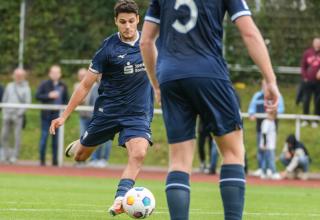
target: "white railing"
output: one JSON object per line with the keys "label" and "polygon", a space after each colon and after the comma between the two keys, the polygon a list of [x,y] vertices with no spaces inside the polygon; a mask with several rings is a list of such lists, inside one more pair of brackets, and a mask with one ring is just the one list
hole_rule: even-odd
{"label": "white railing", "polygon": [[[244,72],[248,72],[253,73],[251,72],[258,73],[260,72],[259,68],[255,65],[250,65],[232,64],[228,64],[228,67],[230,71]],[[274,66],[273,68],[276,73],[279,74],[290,74],[297,75],[301,74],[301,69],[300,67],[282,66]],[[64,59],[60,60],[60,63],[64,65],[89,65],[91,61],[92,60],[86,59]]]}
{"label": "white railing", "polygon": [[[49,110],[59,110],[61,114],[64,110],[66,107],[66,105],[58,105],[30,104],[22,104],[4,103],[0,103],[0,108],[21,108],[26,109]],[[309,120],[316,121],[320,121],[320,116],[309,115],[293,114],[281,114],[277,116],[278,119],[289,120],[295,120],[295,134],[298,140],[300,139],[300,135],[301,121],[304,120],[311,121]],[[64,155],[64,126],[59,127],[58,148],[58,165],[62,167]],[[76,108],[76,111],[92,111],[94,107],[90,106],[80,106]],[[256,119],[257,118],[262,118],[266,117],[266,114],[255,114]],[[248,118],[250,114],[246,113],[241,113],[242,118]],[[161,109],[155,109],[154,112],[156,114],[162,114],[162,113]]]}

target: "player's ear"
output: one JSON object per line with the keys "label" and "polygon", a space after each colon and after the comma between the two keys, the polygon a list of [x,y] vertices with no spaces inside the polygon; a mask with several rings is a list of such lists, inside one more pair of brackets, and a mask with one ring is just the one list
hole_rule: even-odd
{"label": "player's ear", "polygon": [[116,26],[117,24],[117,17],[114,17],[114,20]]}
{"label": "player's ear", "polygon": [[138,14],[137,16],[137,24],[139,24],[140,20],[140,16]]}

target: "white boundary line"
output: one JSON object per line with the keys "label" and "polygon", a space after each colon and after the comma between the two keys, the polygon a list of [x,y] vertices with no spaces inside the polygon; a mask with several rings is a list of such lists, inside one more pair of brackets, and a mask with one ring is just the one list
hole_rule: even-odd
{"label": "white boundary line", "polygon": [[[68,209],[54,209],[46,208],[42,209],[30,208],[0,208],[0,212],[65,212],[84,213],[82,212],[91,213],[107,213],[107,211],[103,210],[88,210]],[[244,212],[243,215],[246,216],[292,216],[299,217],[297,216],[312,217],[320,217],[320,213],[296,213],[276,212],[271,213],[269,212]],[[223,212],[206,211],[202,211],[198,209],[191,209],[189,214],[206,215],[223,215]],[[153,213],[158,214],[168,214],[168,211],[156,211]]]}

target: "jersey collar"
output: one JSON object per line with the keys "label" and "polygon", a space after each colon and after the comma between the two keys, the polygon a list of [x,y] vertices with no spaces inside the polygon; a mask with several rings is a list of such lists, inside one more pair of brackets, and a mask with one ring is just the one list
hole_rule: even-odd
{"label": "jersey collar", "polygon": [[120,41],[131,46],[134,46],[139,39],[140,38],[140,34],[139,31],[135,31],[137,32],[137,36],[135,40],[130,42],[126,42],[122,40],[119,32],[117,33],[118,35],[118,39],[119,37]]}

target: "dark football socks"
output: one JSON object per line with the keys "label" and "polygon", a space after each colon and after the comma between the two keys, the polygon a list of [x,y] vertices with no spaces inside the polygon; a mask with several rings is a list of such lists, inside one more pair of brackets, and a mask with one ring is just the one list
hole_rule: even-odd
{"label": "dark football socks", "polygon": [[245,176],[244,167],[241,165],[232,164],[228,165],[223,165],[221,169],[220,180],[220,190],[223,203],[224,209],[225,220],[241,220],[244,206],[245,188],[245,181],[246,183]]}
{"label": "dark football socks", "polygon": [[171,220],[188,220],[189,218],[190,193],[189,174],[184,172],[178,171],[173,171],[168,174],[166,184],[166,192],[168,207],[169,207],[170,217]]}
{"label": "dark football socks", "polygon": [[134,180],[130,179],[121,179],[118,185],[118,186],[115,197],[116,198],[120,196],[125,196],[126,192],[130,190],[134,186],[135,182]]}

